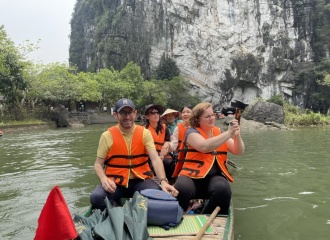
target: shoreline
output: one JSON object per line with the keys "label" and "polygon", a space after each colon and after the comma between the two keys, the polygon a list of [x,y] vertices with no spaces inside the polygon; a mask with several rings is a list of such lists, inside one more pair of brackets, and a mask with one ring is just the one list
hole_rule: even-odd
{"label": "shoreline", "polygon": [[[0,129],[5,133],[3,134],[12,132],[30,130],[43,128],[41,129],[55,129],[61,127],[57,127],[55,122],[51,121],[50,122],[29,124],[23,124],[5,125],[0,127]],[[246,131],[261,130],[289,130],[292,128],[288,128],[283,125],[279,126],[266,125],[262,123],[249,120],[242,118],[241,121],[242,130]],[[91,124],[82,124],[80,121],[78,125],[78,123],[74,122],[69,125],[68,128],[83,127],[90,125],[101,124],[110,124],[118,122],[113,116],[109,115],[105,118],[102,114],[101,117],[93,116],[93,120]],[[227,131],[227,126],[222,119],[216,119],[216,123],[223,131]],[[138,124],[141,122],[136,122],[134,123]]]}
{"label": "shoreline", "polygon": [[40,129],[41,128],[46,129],[55,128],[53,129],[57,128],[54,122],[47,122],[43,123],[25,124],[20,124],[6,125],[0,126],[0,129],[5,133],[3,134],[7,133],[19,131],[24,130]]}

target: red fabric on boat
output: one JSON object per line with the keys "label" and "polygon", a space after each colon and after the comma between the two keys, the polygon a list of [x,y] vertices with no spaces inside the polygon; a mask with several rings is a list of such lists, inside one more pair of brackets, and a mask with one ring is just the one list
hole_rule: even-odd
{"label": "red fabric on boat", "polygon": [[77,237],[77,232],[74,225],[73,220],[70,213],[65,200],[59,187],[55,186],[51,191],[41,212],[38,221],[38,226],[36,230],[35,240],[45,240],[43,239],[52,240],[72,239]]}

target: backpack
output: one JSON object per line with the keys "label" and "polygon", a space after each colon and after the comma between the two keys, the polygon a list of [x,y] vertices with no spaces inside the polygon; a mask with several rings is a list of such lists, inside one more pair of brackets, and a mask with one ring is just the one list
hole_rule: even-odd
{"label": "backpack", "polygon": [[140,192],[141,195],[148,198],[147,211],[147,225],[160,226],[167,230],[171,227],[173,227],[181,223],[183,217],[184,211],[180,206],[176,198],[172,196],[168,193],[161,190],[153,189],[145,189]]}

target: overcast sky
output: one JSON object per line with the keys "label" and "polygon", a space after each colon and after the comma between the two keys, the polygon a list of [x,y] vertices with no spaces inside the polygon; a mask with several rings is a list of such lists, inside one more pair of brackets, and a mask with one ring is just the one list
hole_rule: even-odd
{"label": "overcast sky", "polygon": [[24,40],[28,40],[33,43],[37,43],[40,38],[39,49],[29,55],[29,59],[36,61],[42,61],[43,63],[64,62],[68,62],[69,54],[69,46],[70,42],[69,37],[71,29],[70,22],[76,0],[0,0],[0,25],[4,25],[5,30],[8,36],[16,44],[14,45],[22,44]]}

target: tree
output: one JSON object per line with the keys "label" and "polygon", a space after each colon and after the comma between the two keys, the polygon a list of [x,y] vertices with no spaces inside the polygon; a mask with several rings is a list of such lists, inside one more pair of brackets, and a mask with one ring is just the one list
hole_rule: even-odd
{"label": "tree", "polygon": [[4,96],[7,108],[12,109],[17,107],[23,97],[23,93],[27,86],[27,83],[24,78],[24,58],[17,49],[12,41],[8,38],[3,26],[0,26],[0,94]]}
{"label": "tree", "polygon": [[176,64],[174,60],[168,57],[163,54],[163,55],[160,61],[159,65],[156,70],[156,78],[159,80],[172,80],[174,77],[179,76],[180,72],[180,71]]}
{"label": "tree", "polygon": [[87,101],[94,102],[99,102],[101,99],[101,95],[99,91],[99,86],[98,82],[95,78],[95,74],[93,73],[87,73],[81,72],[77,74],[77,100]]}
{"label": "tree", "polygon": [[144,113],[144,107],[148,105],[149,104],[159,104],[165,106],[167,105],[167,92],[166,88],[162,87],[165,86],[158,81],[156,80],[151,80],[149,81],[144,81],[142,87],[143,89],[136,102],[137,105],[140,110]]}
{"label": "tree", "polygon": [[64,104],[71,108],[72,104],[77,101],[81,101],[82,93],[78,91],[81,90],[80,83],[76,75],[72,73],[76,69],[71,69],[64,63],[51,63],[43,66],[40,71],[37,75],[32,85],[35,91],[38,91],[38,95],[44,100],[60,104]]}
{"label": "tree", "polygon": [[189,92],[189,91],[191,87],[190,83],[181,76],[176,76],[178,77],[174,77],[171,81],[165,82],[163,81],[161,82],[167,86],[167,93],[168,103],[167,107],[173,108],[178,110],[182,108],[183,106],[188,104],[193,106],[200,102],[201,101],[200,97],[196,96],[192,96]]}

